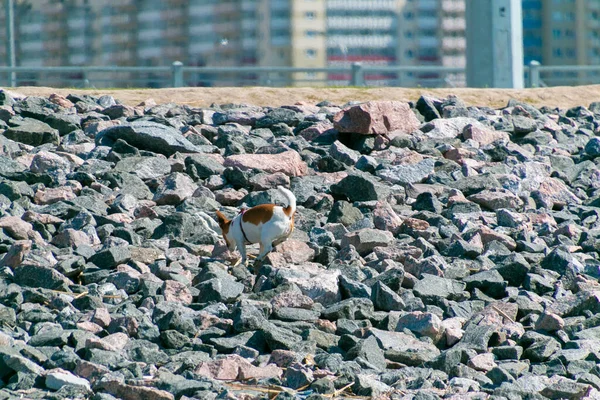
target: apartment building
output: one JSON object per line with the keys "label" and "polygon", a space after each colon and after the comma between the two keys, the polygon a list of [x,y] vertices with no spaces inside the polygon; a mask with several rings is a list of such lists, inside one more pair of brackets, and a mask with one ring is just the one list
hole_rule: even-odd
{"label": "apartment building", "polygon": [[[600,61],[600,1],[596,0],[522,0],[523,10],[524,61],[527,63],[533,60],[538,61],[544,65],[598,65]],[[597,73],[556,72],[541,77],[548,84],[572,84],[589,83],[590,79],[597,78]]]}
{"label": "apartment building", "polygon": [[[346,67],[355,62],[372,65],[436,65],[465,67],[465,0],[122,0],[106,3],[94,0],[15,0],[15,19],[17,64],[23,66],[104,65],[133,66],[166,66],[177,60],[191,66],[235,66]],[[523,14],[524,62],[539,61],[544,65],[597,65],[600,61],[600,0],[522,0]],[[350,80],[349,73],[313,74],[302,72],[290,74],[271,74],[265,82],[258,82],[253,74],[244,77],[221,75],[216,82],[214,76],[193,76],[185,81],[189,85],[264,83],[279,85],[301,85],[317,79],[328,85],[346,85]],[[465,85],[463,76],[444,77],[421,73],[380,73],[366,76],[370,85]],[[100,73],[86,76],[54,77],[68,84],[79,84],[85,79],[97,86],[161,86],[161,77],[150,74],[124,74],[110,83]],[[549,84],[566,84],[583,83],[592,73],[556,73],[546,76]],[[35,84],[36,77],[19,74],[20,84]],[[0,46],[0,64],[7,60],[7,46]],[[0,25],[6,26],[6,10],[0,7]],[[6,43],[6,29],[0,29],[0,43]]]}
{"label": "apartment building", "polygon": [[[93,65],[143,66],[166,66],[177,60],[191,66],[233,66],[244,65],[306,67],[347,67],[354,62],[376,65],[464,65],[464,0],[122,0],[105,4],[90,0],[16,0],[17,61],[22,66]],[[330,85],[345,85],[351,80],[348,73],[331,74],[299,72],[287,74],[271,74],[264,83],[279,85],[301,85],[318,80]],[[436,77],[421,75],[386,73],[367,76],[370,84],[392,85],[399,84],[413,85]],[[136,86],[160,86],[160,80],[151,74],[125,74],[112,84]],[[254,76],[240,77],[220,75],[216,84],[240,84]],[[213,83],[215,76],[196,76],[189,79],[188,84],[204,85]],[[104,86],[101,74],[95,73],[85,77],[73,76],[74,82],[86,78],[96,86]],[[0,46],[0,57],[6,59],[5,47]],[[5,30],[0,30],[0,41],[6,41]],[[0,13],[0,24],[5,18],[4,13]]]}

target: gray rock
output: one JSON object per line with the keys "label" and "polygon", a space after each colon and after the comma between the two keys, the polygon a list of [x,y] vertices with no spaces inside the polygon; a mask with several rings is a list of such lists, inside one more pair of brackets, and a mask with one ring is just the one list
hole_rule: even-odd
{"label": "gray rock", "polygon": [[320,312],[314,310],[310,310],[299,308],[285,307],[281,307],[274,310],[273,315],[278,319],[284,321],[301,321],[314,322],[318,320],[320,316]]}
{"label": "gray rock", "polygon": [[83,378],[75,376],[71,372],[59,369],[52,370],[48,371],[47,370],[45,382],[47,388],[54,390],[60,390],[64,386],[68,385],[82,388],[87,390],[91,390],[89,381]]}
{"label": "gray rock", "polygon": [[421,96],[418,100],[416,104],[416,108],[424,117],[426,122],[439,118],[441,118],[440,110],[442,105],[442,101],[436,98],[428,96]]}
{"label": "gray rock", "polygon": [[298,389],[304,387],[311,384],[314,380],[313,373],[311,369],[298,363],[296,363],[287,367],[284,376],[285,382],[287,387],[294,389]]}
{"label": "gray rock", "polygon": [[355,165],[360,157],[361,157],[360,153],[347,147],[339,141],[335,141],[329,148],[329,152],[330,156],[346,165]]}
{"label": "gray rock", "polygon": [[199,291],[198,300],[201,302],[209,302],[214,301],[226,303],[234,302],[243,291],[244,289],[244,285],[231,279],[224,279],[214,278],[203,282],[196,286]]}
{"label": "gray rock", "polygon": [[14,271],[14,277],[15,283],[24,286],[39,288],[43,288],[66,291],[72,282],[59,272],[48,265],[29,265],[25,264],[17,267]]}
{"label": "gray rock", "polygon": [[154,195],[153,200],[159,205],[178,205],[186,199],[192,196],[198,187],[191,178],[184,174],[178,172],[174,172],[167,176],[162,184],[159,185]]}
{"label": "gray rock", "polygon": [[434,172],[435,159],[431,158],[427,158],[415,164],[407,164],[397,165],[386,168],[380,169],[376,171],[377,176],[381,177],[385,181],[395,184],[405,185],[422,182]]}
{"label": "gray rock", "polygon": [[389,187],[379,183],[372,177],[366,174],[359,174],[355,173],[349,175],[330,187],[331,193],[335,196],[339,196],[344,197],[351,201],[360,201],[383,200],[391,194],[391,191]]}
{"label": "gray rock", "polygon": [[350,319],[360,319],[369,318],[373,312],[373,304],[371,300],[366,298],[352,298],[350,299],[343,300],[327,308],[322,311],[322,317],[331,320],[336,320],[341,318]]}
{"label": "gray rock", "polygon": [[131,173],[143,180],[158,178],[166,175],[171,172],[171,165],[169,161],[163,158],[155,157],[147,157],[128,157],[118,162],[115,166],[115,172]]}
{"label": "gray rock", "polygon": [[432,344],[416,339],[412,336],[401,332],[392,332],[371,328],[368,333],[372,335],[377,339],[384,352],[385,358],[391,361],[402,363],[409,366],[419,366],[426,362],[432,361],[440,355],[440,350]]}
{"label": "gray rock", "polygon": [[293,350],[298,343],[302,342],[303,338],[299,335],[295,334],[289,330],[271,325],[266,327],[263,326],[262,330],[267,346],[272,350]]}
{"label": "gray rock", "polygon": [[190,142],[177,130],[168,126],[148,121],[135,121],[128,124],[113,126],[106,129],[100,132],[96,135],[96,144],[110,145],[118,139],[122,139],[131,145],[141,149],[150,151],[168,156],[172,155],[177,152],[188,153],[194,153],[199,152],[198,148]]}
{"label": "gray rock", "polygon": [[548,398],[558,398],[581,399],[586,398],[591,390],[591,386],[587,384],[579,383],[572,381],[573,380],[563,378],[558,381],[551,384],[540,391],[540,394]]}
{"label": "gray rock", "polygon": [[130,260],[131,256],[129,249],[125,246],[116,246],[97,252],[88,260],[92,263],[101,268],[108,269],[116,268],[115,267],[120,264],[123,264]]}
{"label": "gray rock", "polygon": [[185,161],[186,173],[195,180],[208,178],[213,175],[220,175],[225,171],[225,167],[213,158],[200,154],[194,154],[186,157]]}
{"label": "gray rock", "polygon": [[376,309],[384,311],[399,311],[404,310],[406,306],[404,302],[400,296],[384,284],[379,281],[373,285],[372,290],[371,299]]}
{"label": "gray rock", "polygon": [[478,289],[490,296],[496,298],[500,298],[504,297],[506,289],[508,283],[497,270],[490,270],[476,273],[463,279],[463,281],[467,286],[467,290]]}
{"label": "gray rock", "polygon": [[23,118],[13,117],[9,122],[9,128],[4,131],[3,134],[7,138],[15,141],[33,146],[38,146],[44,144],[58,144],[60,140],[59,132],[45,123],[35,119],[29,118]]}
{"label": "gray rock", "polygon": [[356,231],[347,233],[342,239],[341,246],[344,247],[351,245],[361,254],[366,254],[372,251],[376,247],[384,247],[389,245],[393,240],[393,236],[391,232],[374,229],[363,229]]}
{"label": "gray rock", "polygon": [[439,301],[436,299],[460,300],[464,300],[467,295],[464,291],[466,287],[466,283],[451,279],[436,276],[428,274],[423,274],[422,279],[416,282],[414,288],[413,288],[415,295],[427,301]]}
{"label": "gray rock", "polygon": [[416,197],[416,201],[412,205],[412,209],[420,211],[428,211],[433,212],[437,214],[441,214],[443,207],[442,203],[439,200],[436,195],[430,192],[422,192]]}
{"label": "gray rock", "polygon": [[358,208],[354,207],[349,203],[345,201],[341,200],[336,202],[335,202],[328,216],[327,222],[332,223],[340,223],[345,226],[349,226],[359,221],[365,217]]}
{"label": "gray rock", "polygon": [[584,266],[574,258],[572,254],[565,248],[561,247],[557,247],[548,254],[542,261],[540,265],[543,268],[558,272],[559,274],[564,275],[568,271],[575,273],[579,273],[583,272]]}
{"label": "gray rock", "polygon": [[375,336],[370,336],[358,342],[359,343],[347,352],[347,357],[352,359],[360,357],[368,362],[368,363],[381,370],[385,370],[387,364],[385,359],[384,352]]}

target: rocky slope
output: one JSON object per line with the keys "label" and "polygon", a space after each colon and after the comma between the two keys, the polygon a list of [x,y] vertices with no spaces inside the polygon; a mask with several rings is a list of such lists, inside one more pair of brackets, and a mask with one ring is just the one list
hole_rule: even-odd
{"label": "rocky slope", "polygon": [[[169,104],[122,105],[112,97],[79,95],[19,98],[0,90],[0,399],[24,398],[227,399],[249,398],[314,399],[357,396],[400,399],[473,398],[571,398],[600,397],[600,261],[600,174],[596,161],[600,155],[600,103],[563,110],[510,101],[503,109],[468,107],[455,95],[441,99],[422,97],[414,104],[386,101],[357,104],[303,103],[276,108],[229,104],[200,108]],[[295,233],[260,265],[230,267],[237,255],[226,253],[214,217],[216,209],[233,216],[243,207],[283,200],[276,186],[289,186],[298,198]]]}

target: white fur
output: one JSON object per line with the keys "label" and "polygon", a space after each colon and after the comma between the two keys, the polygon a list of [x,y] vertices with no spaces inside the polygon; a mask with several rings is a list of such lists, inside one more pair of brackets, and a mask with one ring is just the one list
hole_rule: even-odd
{"label": "white fur", "polygon": [[[243,214],[239,214],[232,219],[227,236],[227,240],[229,243],[229,250],[233,252],[237,248],[241,256],[241,262],[246,265],[247,263],[247,256],[245,246],[247,242],[244,237],[244,232],[249,243],[260,243],[260,252],[256,260],[263,260],[268,253],[272,251],[273,247],[285,241],[293,231],[292,218],[296,210],[296,199],[293,193],[287,189],[280,186],[278,188],[284,195],[291,209],[290,218],[285,214],[284,207],[278,206],[274,206],[272,218],[267,222],[256,225],[250,222],[246,222],[242,221]],[[243,232],[239,225],[243,223]]]}

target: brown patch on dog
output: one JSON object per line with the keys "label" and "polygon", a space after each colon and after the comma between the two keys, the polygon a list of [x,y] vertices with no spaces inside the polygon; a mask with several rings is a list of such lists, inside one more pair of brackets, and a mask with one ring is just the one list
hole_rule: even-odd
{"label": "brown patch on dog", "polygon": [[229,231],[229,229],[231,225],[231,220],[228,220],[224,214],[217,210],[216,213],[218,224],[222,231],[222,235],[227,247],[229,248],[230,247],[230,243],[227,238],[227,235]]}
{"label": "brown patch on dog", "polygon": [[[290,206],[286,206],[288,207],[283,208],[284,214],[289,217],[292,217],[292,220],[293,218],[292,211],[292,207]],[[293,224],[293,220],[292,221]]]}
{"label": "brown patch on dog", "polygon": [[251,223],[255,225],[263,224],[267,222],[272,218],[274,210],[275,205],[271,204],[263,204],[254,207],[248,210],[243,214],[242,218],[243,222]]}
{"label": "brown patch on dog", "polygon": [[231,220],[228,220],[224,214],[217,210],[216,213],[218,223],[220,227],[223,232],[223,234],[227,234],[230,226]]}

